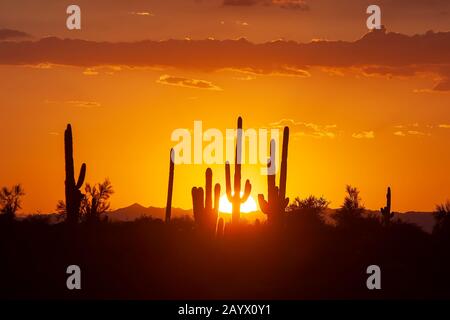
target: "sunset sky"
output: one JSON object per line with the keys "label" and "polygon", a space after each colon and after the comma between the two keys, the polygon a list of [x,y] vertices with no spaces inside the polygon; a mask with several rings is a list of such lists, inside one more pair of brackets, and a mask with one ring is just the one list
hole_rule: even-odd
{"label": "sunset sky", "polygon": [[[54,212],[58,200],[64,199],[64,130],[68,122],[73,125],[75,166],[77,173],[83,161],[87,164],[86,182],[95,183],[109,176],[114,187],[113,209],[136,203],[164,207],[166,199],[170,148],[176,143],[170,140],[172,131],[178,128],[193,129],[193,120],[203,120],[203,128],[234,129],[238,115],[243,116],[244,128],[269,128],[288,124],[292,130],[289,152],[287,193],[289,197],[325,196],[335,208],[342,203],[346,183],[359,187],[366,208],[377,209],[384,205],[387,186],[391,186],[393,211],[429,211],[450,197],[450,4],[448,0],[383,0],[379,1],[277,0],[60,1],[56,0],[26,1],[2,0],[0,7],[0,185],[22,184],[26,192],[22,212]],[[173,207],[191,208],[191,186],[204,186],[205,165],[180,165],[175,168]],[[266,191],[266,177],[260,174],[260,165],[243,167],[243,177],[253,183],[252,198]],[[384,29],[368,33],[366,9],[371,3],[381,6]],[[74,3],[81,7],[82,30],[66,29],[66,7]],[[223,165],[213,165],[213,181],[225,186]]]}

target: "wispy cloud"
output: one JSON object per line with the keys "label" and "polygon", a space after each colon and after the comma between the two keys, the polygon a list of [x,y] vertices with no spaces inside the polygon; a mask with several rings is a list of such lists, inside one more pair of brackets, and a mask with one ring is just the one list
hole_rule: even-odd
{"label": "wispy cloud", "polygon": [[431,131],[436,127],[433,125],[429,124],[425,125],[417,123],[412,123],[408,124],[399,124],[392,127],[395,129],[400,129],[393,132],[394,135],[402,137],[409,136],[431,136]]}
{"label": "wispy cloud", "polygon": [[252,6],[257,5],[272,6],[276,6],[285,9],[289,9],[305,11],[310,9],[309,5],[303,0],[224,0],[222,5],[229,6]]}
{"label": "wispy cloud", "polygon": [[295,138],[303,137],[324,138],[334,138],[338,135],[337,129],[337,125],[333,124],[322,125],[308,122],[297,122],[292,119],[283,119],[276,122],[270,123],[270,127],[281,128],[285,126],[289,126],[293,132],[292,135]]}
{"label": "wispy cloud", "polygon": [[220,91],[222,90],[221,88],[208,81],[195,79],[191,79],[183,77],[179,77],[167,75],[162,75],[157,81],[157,83],[168,85],[183,87],[201,89]]}
{"label": "wispy cloud", "polygon": [[71,101],[66,101],[66,104],[69,104],[77,107],[90,108],[99,107],[102,105],[98,102],[92,101],[74,100],[69,100]]}
{"label": "wispy cloud", "polygon": [[92,68],[88,68],[84,70],[83,73],[84,75],[91,76],[95,76],[99,74],[99,72]]}
{"label": "wispy cloud", "polygon": [[364,131],[360,132],[354,133],[352,135],[353,138],[360,139],[374,139],[375,137],[374,131]]}
{"label": "wispy cloud", "polygon": [[129,12],[129,14],[138,16],[147,17],[151,17],[155,15],[151,12],[147,11],[139,11],[137,12]]}

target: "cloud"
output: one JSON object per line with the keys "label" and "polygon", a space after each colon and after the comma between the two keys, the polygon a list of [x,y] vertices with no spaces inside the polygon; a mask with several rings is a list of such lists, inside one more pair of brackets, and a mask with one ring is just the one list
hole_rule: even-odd
{"label": "cloud", "polygon": [[448,129],[450,129],[450,124],[442,124],[438,125],[439,128]]}
{"label": "cloud", "polygon": [[141,11],[139,12],[131,12],[128,14],[134,15],[146,17],[153,17],[154,15],[153,13],[146,11]]}
{"label": "cloud", "polygon": [[88,68],[82,72],[84,73],[82,74],[89,76],[95,76],[99,74],[99,72],[92,68]]}
{"label": "cloud", "polygon": [[393,133],[394,135],[398,136],[402,136],[403,137],[407,135],[402,131],[397,131]]}
{"label": "cloud", "polygon": [[163,84],[176,86],[192,88],[214,90],[221,91],[222,89],[208,81],[202,80],[183,78],[185,77],[178,77],[167,75],[162,75],[157,81],[158,83]]}
{"label": "cloud", "polygon": [[363,132],[353,133],[352,136],[353,138],[360,139],[374,139],[375,137],[375,135],[373,131],[361,131]]}
{"label": "cloud", "polygon": [[3,40],[14,40],[26,38],[30,38],[32,36],[29,34],[21,31],[9,29],[0,29],[0,41]]}
{"label": "cloud", "polygon": [[393,133],[394,135],[403,137],[408,136],[431,136],[431,132],[436,126],[437,125],[425,124],[427,125],[416,123],[410,123],[406,124],[400,124],[393,126],[396,129],[401,129],[399,130],[398,130]]}
{"label": "cloud", "polygon": [[92,101],[73,100],[72,100],[64,102],[66,103],[77,107],[89,108],[100,107],[101,105],[100,103]]}
{"label": "cloud", "polygon": [[36,41],[11,42],[7,41],[0,42],[0,64],[17,65],[36,65],[42,63],[77,66],[88,68],[103,66],[115,66],[173,68],[181,70],[214,71],[226,69],[237,70],[249,73],[269,75],[273,74],[306,77],[310,76],[307,69],[314,67],[334,69],[360,70],[365,74],[399,75],[408,77],[420,73],[430,74],[434,78],[438,77],[438,82],[433,90],[437,92],[449,91],[450,67],[450,32],[429,32],[419,35],[409,36],[397,33],[389,33],[384,30],[373,30],[354,42],[325,40],[306,43],[281,40],[256,44],[243,39],[235,40],[179,40],[126,42],[101,42],[71,39],[47,38]]}
{"label": "cloud", "polygon": [[283,119],[276,122],[270,123],[270,127],[281,128],[286,126],[290,127],[293,133],[291,135],[295,138],[303,137],[324,138],[335,138],[338,134],[337,130],[337,125],[333,124],[329,125],[322,125],[313,123],[301,122],[297,122],[292,119]]}
{"label": "cloud", "polygon": [[422,132],[422,131],[413,130],[410,130],[406,131],[397,131],[393,133],[393,134],[397,136],[401,136],[404,137],[409,135],[410,136],[431,136],[431,133]]}
{"label": "cloud", "polygon": [[310,9],[309,5],[303,0],[224,0],[223,3],[224,6],[252,6],[257,5],[272,6],[276,6],[285,9],[291,9],[305,11]]}

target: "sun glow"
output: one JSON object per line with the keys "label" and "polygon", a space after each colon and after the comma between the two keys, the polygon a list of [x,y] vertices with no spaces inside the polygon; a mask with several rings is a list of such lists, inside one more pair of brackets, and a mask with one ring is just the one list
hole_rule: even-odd
{"label": "sun glow", "polygon": [[[245,203],[241,204],[240,209],[241,213],[247,213],[257,211],[257,205],[253,197],[249,195],[249,197]],[[232,213],[232,205],[228,200],[227,196],[223,194],[220,198],[219,203],[219,211],[223,213]],[[244,192],[241,192],[241,197],[243,193]]]}

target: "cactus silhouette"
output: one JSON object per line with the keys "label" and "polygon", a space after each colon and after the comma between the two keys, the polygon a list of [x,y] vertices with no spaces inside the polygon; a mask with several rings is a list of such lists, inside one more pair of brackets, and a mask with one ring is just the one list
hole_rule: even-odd
{"label": "cactus silhouette", "polygon": [[199,188],[195,187],[192,188],[192,192],[193,210],[195,220],[201,229],[214,234],[216,230],[216,225],[218,216],[220,193],[220,184],[217,183],[214,188],[214,204],[213,206],[212,191],[212,171],[209,167],[205,172],[206,182],[205,187],[205,191],[200,186]]}
{"label": "cactus silhouette", "polygon": [[73,153],[73,146],[72,129],[70,124],[68,124],[66,129],[64,138],[65,146],[65,188],[67,223],[78,223],[80,216],[80,207],[83,196],[80,190],[84,182],[85,177],[86,173],[86,165],[84,162],[81,167],[79,177],[76,183],[75,182],[74,168]]}
{"label": "cactus silhouette", "polygon": [[386,197],[386,205],[385,207],[380,209],[382,215],[383,221],[384,224],[387,225],[389,224],[394,215],[395,214],[391,213],[391,191],[390,187],[388,187]]}
{"label": "cactus silhouette", "polygon": [[165,221],[166,223],[170,222],[171,216],[172,195],[173,189],[174,169],[174,152],[173,147],[170,151],[170,159],[169,174],[168,191],[166,207],[165,216]]}
{"label": "cactus silhouette", "polygon": [[258,200],[261,211],[267,215],[269,223],[277,221],[282,217],[289,202],[289,198],[285,198],[286,192],[287,166],[289,135],[289,128],[285,126],[283,134],[283,143],[279,187],[276,186],[275,177],[276,179],[275,146],[275,140],[272,139],[270,145],[270,158],[268,162],[268,173],[267,177],[268,189],[268,198],[266,202],[263,194],[258,194]]}
{"label": "cactus silhouette", "polygon": [[221,217],[218,221],[217,226],[216,237],[218,238],[222,238],[224,235],[224,219],[222,218]]}
{"label": "cactus silhouette", "polygon": [[237,124],[237,136],[235,160],[234,187],[233,192],[231,188],[230,165],[228,160],[225,165],[226,187],[226,194],[228,199],[232,205],[232,224],[237,225],[240,219],[240,205],[246,202],[250,195],[252,187],[249,180],[246,180],[244,192],[241,198],[241,168],[242,146],[242,118],[239,116]]}

